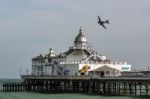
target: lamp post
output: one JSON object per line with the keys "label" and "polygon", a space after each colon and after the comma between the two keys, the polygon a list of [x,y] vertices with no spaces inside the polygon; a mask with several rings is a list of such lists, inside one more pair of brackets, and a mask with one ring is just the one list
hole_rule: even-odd
{"label": "lamp post", "polygon": [[26,69],[27,75],[28,77],[28,68]]}
{"label": "lamp post", "polygon": [[21,77],[22,72],[21,74],[22,71],[21,70],[21,67],[19,71]]}

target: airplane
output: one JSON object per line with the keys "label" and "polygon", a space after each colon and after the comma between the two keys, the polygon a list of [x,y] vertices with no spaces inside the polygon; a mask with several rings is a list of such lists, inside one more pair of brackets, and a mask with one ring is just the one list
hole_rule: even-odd
{"label": "airplane", "polygon": [[103,28],[108,29],[104,26],[104,22],[105,23],[109,24],[109,20],[103,21],[101,20],[99,16],[98,17],[98,24],[102,26]]}

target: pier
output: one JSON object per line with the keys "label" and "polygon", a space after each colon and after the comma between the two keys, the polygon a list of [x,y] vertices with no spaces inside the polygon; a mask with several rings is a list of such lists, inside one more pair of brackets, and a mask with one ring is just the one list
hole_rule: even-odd
{"label": "pier", "polygon": [[126,96],[124,95],[131,96],[146,95],[150,95],[150,78],[146,77],[99,77],[81,76],[39,76],[23,76],[21,77],[25,80],[23,82],[19,83],[3,83],[3,91],[6,92],[14,92],[19,91],[17,92],[24,91],[38,92],[45,93],[82,93],[89,94],[108,95],[121,95]]}

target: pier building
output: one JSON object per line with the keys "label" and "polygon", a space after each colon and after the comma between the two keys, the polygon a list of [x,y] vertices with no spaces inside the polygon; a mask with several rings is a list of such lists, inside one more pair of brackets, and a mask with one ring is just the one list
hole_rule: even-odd
{"label": "pier building", "polygon": [[6,92],[31,91],[30,92],[53,93],[83,93],[87,94],[110,95],[121,95],[126,96],[124,95],[137,96],[142,95],[149,96],[150,94],[150,71],[138,71],[140,72],[131,71],[131,65],[126,62],[114,61],[109,59],[104,56],[99,54],[95,51],[93,49],[88,43],[86,38],[82,32],[80,28],[79,33],[75,38],[73,46],[69,47],[69,50],[60,54],[56,54],[54,50],[55,49],[50,48],[49,52],[45,55],[40,55],[36,57],[32,58],[32,71],[30,75],[21,75],[22,81],[23,82],[4,82],[3,85],[3,91]]}
{"label": "pier building", "polygon": [[32,71],[31,75],[39,76],[42,75],[64,75],[69,76],[82,75],[86,75],[105,76],[118,76],[122,73],[120,72],[126,72],[131,71],[131,65],[126,62],[116,61],[111,60],[106,58],[106,56],[99,54],[91,47],[87,40],[80,27],[80,29],[78,35],[75,37],[74,44],[73,46],[69,47],[69,50],[65,52],[59,53],[61,54],[56,54],[53,48],[50,48],[49,53],[45,54],[47,55],[42,55],[42,54],[33,58],[32,59]]}

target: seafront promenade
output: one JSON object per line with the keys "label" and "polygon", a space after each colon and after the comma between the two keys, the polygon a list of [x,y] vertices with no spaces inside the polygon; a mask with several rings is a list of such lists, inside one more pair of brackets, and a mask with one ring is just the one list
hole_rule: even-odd
{"label": "seafront promenade", "polygon": [[3,91],[6,92],[26,91],[36,92],[49,93],[81,93],[90,94],[109,95],[126,95],[131,96],[146,95],[150,95],[150,77],[104,77],[78,76],[37,76],[23,75],[22,78],[24,81],[20,83],[3,83]]}

